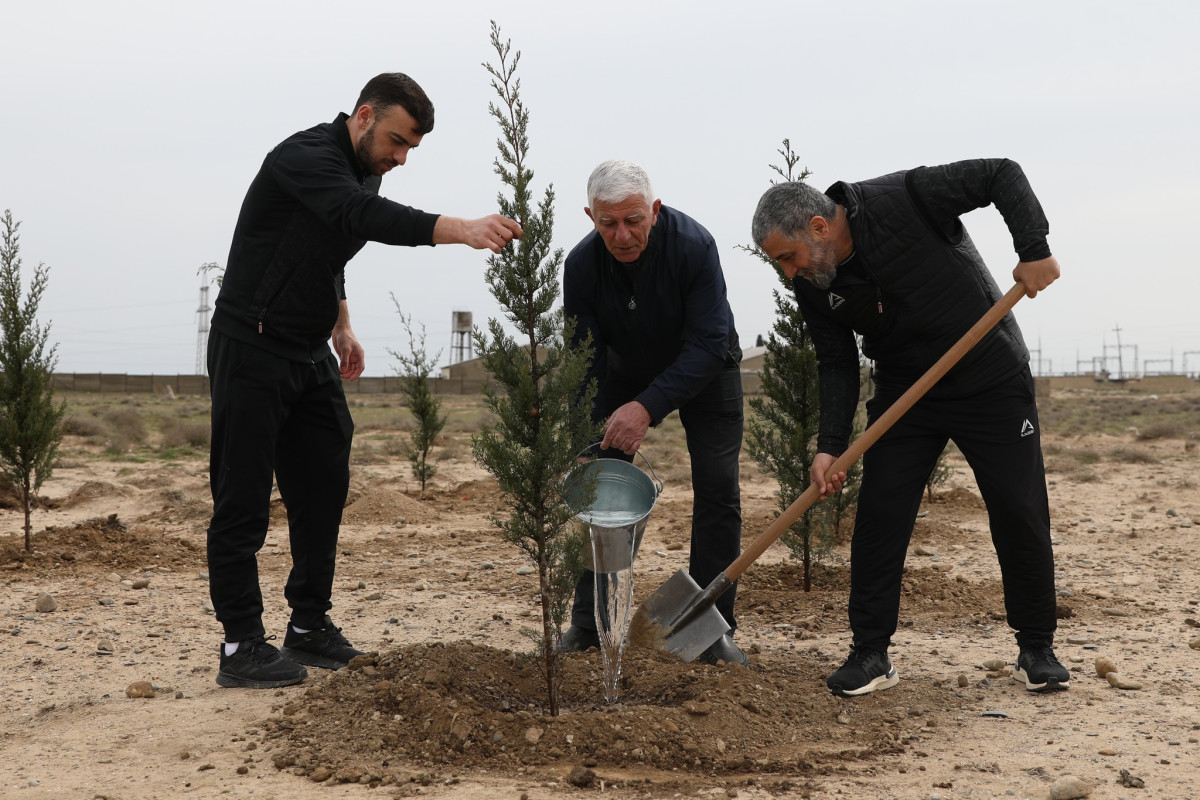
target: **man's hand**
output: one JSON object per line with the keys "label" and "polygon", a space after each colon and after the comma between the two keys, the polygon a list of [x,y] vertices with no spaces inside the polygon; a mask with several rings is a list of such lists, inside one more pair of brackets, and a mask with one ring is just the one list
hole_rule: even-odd
{"label": "man's hand", "polygon": [[835,462],[837,457],[827,453],[818,453],[815,457],[810,472],[811,483],[818,488],[821,499],[830,497],[841,489],[846,479],[846,472],[839,472],[830,476],[827,482],[826,475]]}
{"label": "man's hand", "polygon": [[521,238],[524,232],[517,222],[497,214],[473,220],[442,216],[438,218],[433,231],[433,244],[465,244],[476,249],[488,249],[498,254],[512,239]]}
{"label": "man's hand", "polygon": [[352,381],[361,376],[365,365],[365,351],[355,336],[348,323],[344,324],[339,323],[332,332],[332,343],[340,363],[340,374],[343,379]]}
{"label": "man's hand", "polygon": [[601,445],[604,448],[614,447],[629,455],[635,454],[644,439],[651,421],[650,414],[642,404],[636,401],[632,401],[620,407],[610,416]]}
{"label": "man's hand", "polygon": [[1057,260],[1053,256],[1032,262],[1019,262],[1013,272],[1013,277],[1025,286],[1027,297],[1032,298],[1036,296],[1039,291],[1046,288],[1060,276],[1060,270]]}

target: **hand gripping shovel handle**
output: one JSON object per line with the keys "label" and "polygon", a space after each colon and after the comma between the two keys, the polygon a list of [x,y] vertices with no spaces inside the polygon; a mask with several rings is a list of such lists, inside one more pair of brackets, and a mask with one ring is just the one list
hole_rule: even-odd
{"label": "hand gripping shovel handle", "polygon": [[[1018,282],[891,406],[871,425],[866,429],[834,463],[830,469],[829,476],[844,471],[854,463],[953,366],[992,328],[1010,311],[1025,293],[1024,283]],[[724,583],[724,589],[736,579],[820,498],[816,486],[810,485],[763,533],[758,536],[724,572],[727,582],[715,580],[713,584]]]}

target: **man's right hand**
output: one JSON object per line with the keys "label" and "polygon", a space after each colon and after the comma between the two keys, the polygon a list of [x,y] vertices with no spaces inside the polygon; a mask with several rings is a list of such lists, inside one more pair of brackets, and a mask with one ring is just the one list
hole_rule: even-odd
{"label": "man's right hand", "polygon": [[816,486],[822,499],[830,497],[841,489],[846,479],[846,472],[839,472],[830,476],[827,482],[826,476],[836,460],[836,456],[826,453],[818,453],[815,457],[810,472],[811,483]]}
{"label": "man's right hand", "polygon": [[511,239],[522,238],[523,230],[517,222],[498,214],[494,214],[482,218],[471,220],[444,216],[440,216],[433,227],[433,244],[465,244],[476,249],[488,249],[498,254]]}

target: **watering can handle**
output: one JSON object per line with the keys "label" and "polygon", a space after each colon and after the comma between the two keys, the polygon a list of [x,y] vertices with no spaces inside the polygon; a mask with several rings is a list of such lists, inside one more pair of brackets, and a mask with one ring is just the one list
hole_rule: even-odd
{"label": "watering can handle", "polygon": [[[658,477],[650,461],[640,450],[635,453],[643,458],[653,477],[653,481],[656,485],[656,496],[661,495],[664,489],[664,484]],[[581,457],[601,443],[597,441],[577,454],[577,458]]]}

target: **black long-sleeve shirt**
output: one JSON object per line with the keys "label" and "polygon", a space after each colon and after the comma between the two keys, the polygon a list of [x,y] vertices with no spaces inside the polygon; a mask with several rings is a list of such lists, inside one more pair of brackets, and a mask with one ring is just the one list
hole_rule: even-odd
{"label": "black long-sleeve shirt", "polygon": [[381,178],[363,173],[342,112],[335,120],[294,134],[269,152],[246,194],[235,230],[212,326],[227,335],[295,361],[319,361],[329,355],[328,340],[338,316],[339,299],[345,299],[344,266],[369,240],[395,245],[431,245],[436,216],[378,196]]}

